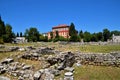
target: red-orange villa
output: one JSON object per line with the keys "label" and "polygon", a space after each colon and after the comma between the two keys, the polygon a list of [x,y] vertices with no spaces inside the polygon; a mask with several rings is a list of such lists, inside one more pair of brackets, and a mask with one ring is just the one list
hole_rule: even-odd
{"label": "red-orange villa", "polygon": [[[58,31],[59,36],[63,36],[65,38],[69,38],[69,26],[65,24],[64,25],[60,25],[53,27],[52,26],[53,38],[56,36],[56,31]],[[45,36],[49,36],[48,37],[49,40],[51,38],[50,33],[49,31],[46,35],[42,34]]]}

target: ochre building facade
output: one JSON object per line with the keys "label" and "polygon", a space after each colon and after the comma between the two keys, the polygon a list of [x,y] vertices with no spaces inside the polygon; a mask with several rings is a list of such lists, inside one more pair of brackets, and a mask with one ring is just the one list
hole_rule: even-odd
{"label": "ochre building facade", "polygon": [[[67,25],[57,25],[59,26],[52,27],[53,39],[56,35],[56,31],[58,31],[59,36],[61,36],[65,38],[69,38],[69,26]],[[50,39],[51,38],[50,33],[49,31],[48,33],[48,39]]]}

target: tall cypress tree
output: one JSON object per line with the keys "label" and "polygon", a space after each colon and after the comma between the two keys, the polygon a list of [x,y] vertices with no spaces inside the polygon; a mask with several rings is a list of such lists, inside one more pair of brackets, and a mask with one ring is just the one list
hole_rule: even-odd
{"label": "tall cypress tree", "polygon": [[57,30],[56,32],[56,34],[55,38],[59,38],[59,34]]}
{"label": "tall cypress tree", "polygon": [[71,23],[70,27],[69,28],[69,34],[70,36],[75,35],[77,34],[77,30],[76,32],[74,23]]}
{"label": "tall cypress tree", "polygon": [[50,36],[52,40],[53,38],[53,32],[50,32]]}
{"label": "tall cypress tree", "polygon": [[19,37],[19,34],[18,31],[16,36]]}
{"label": "tall cypress tree", "polygon": [[20,37],[23,37],[22,32],[20,32]]}
{"label": "tall cypress tree", "polygon": [[6,33],[5,30],[5,25],[1,18],[1,15],[0,17],[0,37],[1,37]]}
{"label": "tall cypress tree", "polygon": [[75,26],[72,22],[69,28],[70,41],[76,41],[74,42],[78,41],[79,41],[79,40],[76,29],[75,30]]}

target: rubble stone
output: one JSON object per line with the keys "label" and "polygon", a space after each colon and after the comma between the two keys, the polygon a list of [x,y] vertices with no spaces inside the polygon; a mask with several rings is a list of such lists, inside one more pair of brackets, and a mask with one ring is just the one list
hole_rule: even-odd
{"label": "rubble stone", "polygon": [[42,74],[38,71],[36,72],[35,72],[34,76],[34,80],[39,80],[41,75]]}
{"label": "rubble stone", "polygon": [[67,67],[63,70],[65,70],[69,72],[73,72],[74,70],[75,69],[71,67]]}
{"label": "rubble stone", "polygon": [[26,65],[21,68],[24,70],[32,68],[31,67],[31,65]]}
{"label": "rubble stone", "polygon": [[4,60],[0,63],[2,64],[6,64],[10,63],[14,61],[13,58],[8,58]]}
{"label": "rubble stone", "polygon": [[11,80],[9,78],[2,76],[0,76],[0,80]]}

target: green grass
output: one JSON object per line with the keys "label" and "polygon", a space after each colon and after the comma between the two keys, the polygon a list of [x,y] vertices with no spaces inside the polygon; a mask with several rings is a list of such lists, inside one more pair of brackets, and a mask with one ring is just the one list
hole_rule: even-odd
{"label": "green grass", "polygon": [[16,44],[6,43],[3,45],[12,46],[19,46],[23,47],[28,46],[33,46],[37,43],[22,43]]}
{"label": "green grass", "polygon": [[84,45],[86,46],[81,46],[79,47],[81,52],[88,52],[101,53],[107,53],[115,51],[120,51],[120,45]]}
{"label": "green grass", "polygon": [[113,67],[109,67],[97,66],[89,66],[91,65],[87,66],[75,67],[74,79],[77,80],[120,80],[120,68]]}
{"label": "green grass", "polygon": [[12,46],[17,46],[24,47],[28,46],[39,47],[43,46],[44,47],[55,47],[55,49],[62,51],[71,51],[75,52],[76,51],[83,52],[87,53],[85,52],[90,53],[88,52],[95,53],[107,53],[115,51],[120,51],[120,45],[75,45],[69,44],[63,45],[56,43],[49,42],[45,43],[44,42],[36,43],[38,42],[34,43],[30,43],[18,44],[12,44],[6,43],[3,45]]}
{"label": "green grass", "polygon": [[76,52],[76,51],[88,53],[107,53],[115,51],[120,51],[120,45],[63,45],[65,46],[61,45],[63,46],[57,45],[59,46],[55,46],[57,50],[64,51],[71,51]]}
{"label": "green grass", "polygon": [[13,57],[19,53],[20,52],[8,52],[4,53],[0,53],[0,60],[1,60],[8,57]]}

